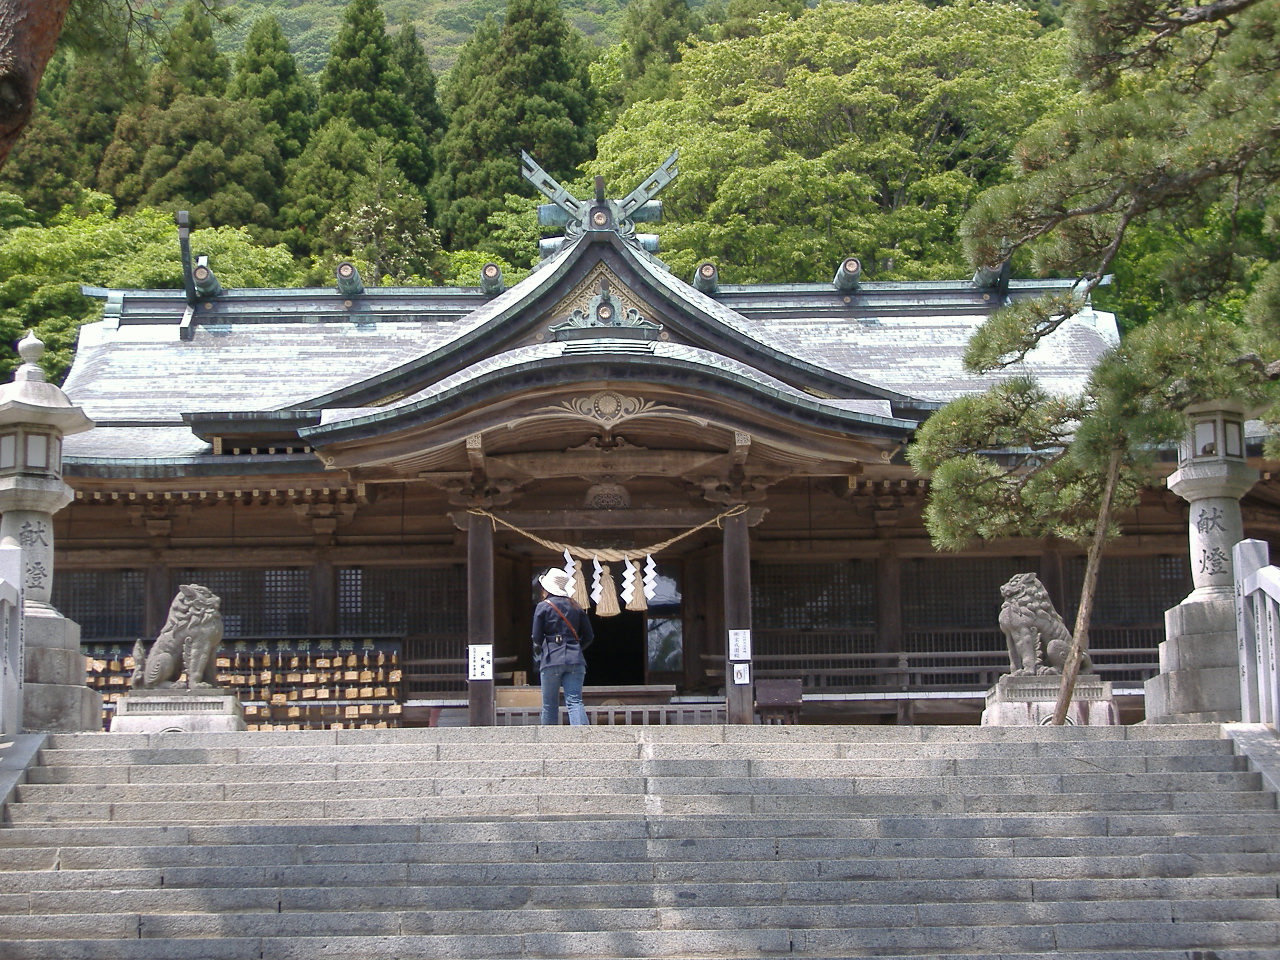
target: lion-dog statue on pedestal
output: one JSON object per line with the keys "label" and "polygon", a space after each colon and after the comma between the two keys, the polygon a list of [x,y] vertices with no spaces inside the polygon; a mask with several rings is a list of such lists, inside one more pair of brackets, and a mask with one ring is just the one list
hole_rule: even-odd
{"label": "lion-dog statue on pedestal", "polygon": [[[1012,676],[1036,676],[1062,673],[1071,644],[1071,632],[1054,608],[1045,588],[1035,573],[1023,573],[1014,576],[1000,588],[1004,601],[999,614],[999,625],[1007,640]],[[1080,672],[1093,672],[1092,662],[1086,652],[1081,659]]]}
{"label": "lion-dog statue on pedestal", "polygon": [[136,642],[133,653],[135,664],[130,686],[140,689],[171,688],[179,686],[179,679],[185,671],[187,689],[216,688],[216,653],[223,637],[223,622],[220,610],[220,598],[203,585],[191,584],[181,586],[171,605],[166,623],[147,653],[141,639]]}

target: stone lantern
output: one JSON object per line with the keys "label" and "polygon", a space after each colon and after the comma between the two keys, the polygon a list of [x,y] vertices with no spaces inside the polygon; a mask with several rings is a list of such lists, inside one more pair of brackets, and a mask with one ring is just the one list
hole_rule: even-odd
{"label": "stone lantern", "polygon": [[11,382],[0,387],[0,542],[21,548],[25,649],[25,686],[23,725],[26,730],[78,730],[100,728],[100,696],[86,687],[78,626],[61,615],[50,603],[54,571],[54,541],[52,515],[70,502],[73,493],[62,479],[61,449],[63,436],[90,430],[94,424],[56,385],[48,383],[38,363],[45,346],[30,333],[17,347],[23,361]]}
{"label": "stone lantern", "polygon": [[1179,468],[1166,480],[1170,490],[1189,502],[1189,548],[1194,589],[1178,606],[1166,611],[1166,639],[1160,646],[1160,674],[1145,683],[1147,722],[1216,722],[1240,719],[1239,667],[1234,602],[1232,547],[1244,537],[1239,499],[1256,483],[1259,473],[1247,465],[1244,438],[1245,407],[1238,402],[1222,400],[1191,405],[1185,411],[1191,424],[1179,449]]}

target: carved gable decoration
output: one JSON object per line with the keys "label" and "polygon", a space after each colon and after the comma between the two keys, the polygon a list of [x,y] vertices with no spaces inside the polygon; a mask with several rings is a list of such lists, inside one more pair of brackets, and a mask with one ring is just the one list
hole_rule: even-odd
{"label": "carved gable decoration", "polygon": [[601,262],[549,313],[556,321],[549,326],[550,339],[573,339],[585,336],[615,336],[646,339],[666,339],[661,325],[645,316],[648,308]]}

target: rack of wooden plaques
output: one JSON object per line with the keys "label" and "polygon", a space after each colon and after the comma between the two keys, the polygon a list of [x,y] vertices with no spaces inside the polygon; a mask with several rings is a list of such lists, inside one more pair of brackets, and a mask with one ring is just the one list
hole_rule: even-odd
{"label": "rack of wooden plaques", "polygon": [[[399,727],[402,716],[402,644],[398,638],[328,639],[226,641],[215,659],[219,686],[236,691],[242,703],[246,725],[251,730],[286,730]],[[133,668],[132,643],[93,643],[85,646],[88,685],[104,693],[103,726],[108,728],[116,700],[128,691]]]}

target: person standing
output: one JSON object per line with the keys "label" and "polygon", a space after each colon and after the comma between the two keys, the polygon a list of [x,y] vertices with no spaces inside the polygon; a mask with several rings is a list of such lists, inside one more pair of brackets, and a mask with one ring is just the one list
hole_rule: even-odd
{"label": "person standing", "polygon": [[538,579],[542,597],[533,614],[532,635],[534,658],[539,670],[542,695],[541,725],[557,725],[559,721],[559,696],[562,687],[571,725],[588,725],[588,720],[583,703],[582,694],[586,671],[586,662],[583,652],[595,639],[589,616],[571,597],[570,577],[563,569],[551,568]]}

